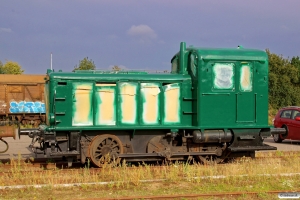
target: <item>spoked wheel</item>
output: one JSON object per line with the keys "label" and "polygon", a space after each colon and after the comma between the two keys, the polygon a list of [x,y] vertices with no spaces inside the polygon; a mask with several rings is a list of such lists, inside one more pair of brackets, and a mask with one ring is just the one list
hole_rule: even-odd
{"label": "spoked wheel", "polygon": [[223,160],[222,158],[215,155],[206,155],[204,156],[198,156],[199,159],[201,163],[205,164],[206,165],[218,164],[222,162]]}
{"label": "spoked wheel", "polygon": [[107,165],[114,166],[120,163],[120,159],[118,155],[123,153],[123,148],[122,143],[118,137],[114,135],[110,135],[106,134],[105,135],[101,135],[94,137],[89,147],[89,151],[92,163],[99,167],[101,167],[105,164]]}

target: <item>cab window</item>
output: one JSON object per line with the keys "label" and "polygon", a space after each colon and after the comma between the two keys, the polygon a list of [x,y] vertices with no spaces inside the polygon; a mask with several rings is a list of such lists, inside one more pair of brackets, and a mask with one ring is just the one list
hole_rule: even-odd
{"label": "cab window", "polygon": [[178,73],[179,71],[179,65],[178,61],[179,61],[178,57],[176,57],[172,59],[171,64],[171,73],[174,74]]}
{"label": "cab window", "polygon": [[234,63],[214,63],[212,68],[213,74],[213,87],[214,89],[223,90],[234,90]]}
{"label": "cab window", "polygon": [[197,71],[197,55],[193,54],[190,55],[190,60],[189,64],[190,66],[190,70],[193,76],[196,77]]}
{"label": "cab window", "polygon": [[240,75],[240,91],[247,92],[251,92],[252,90],[252,75],[253,77],[252,67],[251,63],[243,63],[241,64]]}

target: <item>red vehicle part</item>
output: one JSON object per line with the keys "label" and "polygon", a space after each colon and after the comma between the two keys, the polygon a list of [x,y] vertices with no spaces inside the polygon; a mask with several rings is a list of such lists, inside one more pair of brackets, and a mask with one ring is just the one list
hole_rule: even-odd
{"label": "red vehicle part", "polygon": [[300,140],[300,107],[294,106],[288,106],[290,107],[285,107],[280,109],[276,115],[274,121],[274,127],[277,128],[283,128],[287,129],[285,134],[275,133],[273,134],[274,140],[275,142],[279,143],[286,139],[296,140]]}

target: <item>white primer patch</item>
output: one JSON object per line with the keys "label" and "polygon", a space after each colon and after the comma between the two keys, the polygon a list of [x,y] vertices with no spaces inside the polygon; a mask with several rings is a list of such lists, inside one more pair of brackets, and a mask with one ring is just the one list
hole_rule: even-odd
{"label": "white primer patch", "polygon": [[219,89],[233,89],[234,87],[234,64],[232,63],[215,63],[214,67],[213,65],[214,81],[214,88]]}

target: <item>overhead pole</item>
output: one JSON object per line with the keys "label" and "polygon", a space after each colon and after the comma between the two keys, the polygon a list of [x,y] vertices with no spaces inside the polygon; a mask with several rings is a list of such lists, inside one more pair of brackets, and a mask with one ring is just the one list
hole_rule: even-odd
{"label": "overhead pole", "polygon": [[52,71],[52,51],[51,54],[51,61],[50,68]]}

